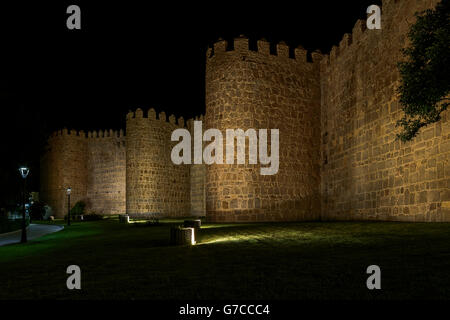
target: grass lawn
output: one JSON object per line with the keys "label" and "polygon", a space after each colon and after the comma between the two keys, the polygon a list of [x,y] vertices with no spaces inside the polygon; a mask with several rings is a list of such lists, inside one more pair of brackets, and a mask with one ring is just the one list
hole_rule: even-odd
{"label": "grass lawn", "polygon": [[[206,224],[197,236],[198,245],[179,247],[169,246],[169,229],[176,221],[165,221],[159,226],[136,226],[132,224],[122,224],[113,219],[95,222],[78,222],[60,232],[48,235],[25,244],[0,247],[0,299],[44,298],[56,299],[305,299],[450,299],[450,224],[418,223],[333,222],[250,224]],[[67,290],[66,285],[66,267],[73,264],[80,266],[82,273],[82,290]],[[382,273],[382,290],[367,290],[366,285],[366,268],[373,264],[379,265]]]}

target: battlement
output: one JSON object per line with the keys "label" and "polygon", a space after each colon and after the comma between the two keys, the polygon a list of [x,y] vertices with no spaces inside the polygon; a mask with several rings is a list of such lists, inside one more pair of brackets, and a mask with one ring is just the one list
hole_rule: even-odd
{"label": "battlement", "polygon": [[199,115],[201,116],[197,116],[193,118],[187,120],[187,129],[189,130],[193,129],[193,122],[196,121],[202,121],[203,123],[204,119],[204,115]]}
{"label": "battlement", "polygon": [[[351,33],[345,33],[342,38],[338,45],[334,45],[331,50],[329,54],[325,54],[321,62],[321,68],[325,68],[331,64],[332,64],[343,54],[348,50],[355,48],[366,36],[367,32],[366,21],[360,19],[356,21]],[[373,31],[378,31],[377,29]]]}
{"label": "battlement", "polygon": [[71,138],[71,137],[76,138],[84,139],[95,138],[105,138],[112,137],[121,138],[125,137],[124,131],[122,129],[118,130],[111,130],[113,129],[106,130],[90,131],[86,133],[85,131],[81,130],[69,130],[65,127],[64,129],[55,131],[50,135],[49,139],[53,139],[58,137]]}
{"label": "battlement", "polygon": [[282,41],[277,43],[268,41],[265,39],[253,40],[242,35],[238,37],[228,40],[220,38],[208,48],[206,53],[207,61],[214,58],[218,55],[230,52],[237,52],[245,54],[261,55],[269,57],[279,58],[304,63],[318,63],[322,59],[322,55],[319,51],[309,52],[301,46],[293,47]]}
{"label": "battlement", "polygon": [[67,137],[82,138],[86,138],[86,134],[83,130],[77,131],[79,130],[75,130],[64,128],[65,129],[57,130],[55,131],[50,134],[49,139],[51,139],[59,137]]}
{"label": "battlement", "polygon": [[[358,19],[354,25],[351,33],[344,34],[338,45],[334,45],[331,50],[330,53],[325,55],[320,64],[322,69],[334,63],[337,59],[348,51],[357,48],[362,42],[367,40],[366,37],[376,37],[387,31],[391,32],[392,27],[397,28],[402,15],[409,10],[413,10],[409,13],[415,13],[415,6],[410,5],[407,1],[389,0],[382,0],[381,8],[382,12],[381,16],[382,26],[381,30],[367,30],[366,19]],[[399,15],[400,10],[404,10],[403,14]]]}
{"label": "battlement", "polygon": [[92,139],[99,138],[106,138],[110,137],[121,138],[125,137],[124,132],[121,128],[119,131],[110,129],[109,130],[89,131],[87,135],[88,138],[94,138]]}
{"label": "battlement", "polygon": [[146,119],[165,122],[174,125],[185,128],[185,122],[183,117],[179,117],[178,120],[172,113],[167,119],[166,113],[163,111],[159,113],[157,118],[155,109],[151,108],[145,113],[144,112],[141,108],[136,109],[136,111],[129,111],[126,117],[127,121],[135,119]]}
{"label": "battlement", "polygon": [[[334,62],[349,51],[351,51],[370,40],[380,41],[378,37],[385,33],[390,34],[400,28],[402,28],[402,32],[406,33],[406,29],[409,24],[412,23],[412,20],[407,21],[402,17],[409,16],[414,16],[414,14],[422,4],[412,5],[408,1],[388,0],[382,0],[381,11],[381,24],[382,26],[380,30],[367,30],[366,19],[361,19],[357,20],[353,28],[351,33],[344,34],[338,45],[333,46],[329,54],[325,55],[320,64],[323,71],[329,66],[334,64]],[[433,0],[429,3],[438,2]],[[403,27],[399,27],[401,23]]]}

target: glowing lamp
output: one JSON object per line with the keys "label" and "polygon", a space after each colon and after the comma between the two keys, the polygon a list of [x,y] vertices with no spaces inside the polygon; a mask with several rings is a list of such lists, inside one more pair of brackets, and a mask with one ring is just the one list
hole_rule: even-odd
{"label": "glowing lamp", "polygon": [[20,173],[23,179],[26,179],[28,175],[30,170],[27,167],[23,166],[24,167],[20,167],[19,170]]}
{"label": "glowing lamp", "polygon": [[196,244],[195,235],[195,228],[176,227],[172,227],[171,229],[170,242],[174,245],[194,245]]}

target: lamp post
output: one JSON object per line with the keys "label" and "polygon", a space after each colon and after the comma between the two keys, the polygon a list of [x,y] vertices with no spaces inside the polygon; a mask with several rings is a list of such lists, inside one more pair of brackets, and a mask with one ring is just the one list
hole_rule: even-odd
{"label": "lamp post", "polygon": [[70,226],[70,199],[71,191],[72,191],[71,187],[68,187],[66,191],[67,192],[68,200],[68,226]]}
{"label": "lamp post", "polygon": [[19,168],[19,171],[23,179],[23,185],[22,204],[23,215],[22,218],[22,226],[21,243],[25,243],[27,242],[26,225],[26,218],[25,203],[26,183],[26,179],[28,175],[30,170],[26,167],[24,166]]}

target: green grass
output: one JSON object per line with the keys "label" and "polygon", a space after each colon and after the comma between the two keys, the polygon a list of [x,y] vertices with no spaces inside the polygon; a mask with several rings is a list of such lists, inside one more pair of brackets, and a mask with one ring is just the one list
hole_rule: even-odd
{"label": "green grass", "polygon": [[[226,299],[450,299],[450,225],[442,223],[390,223],[355,222],[327,223],[217,224],[205,225],[198,235],[198,245],[181,247],[169,246],[169,229],[176,221],[163,222],[160,226],[137,227],[131,224],[121,224],[114,220],[74,223],[71,227],[24,244],[0,247],[0,299]],[[366,287],[366,267],[373,264],[380,265],[382,273],[382,290],[369,291]],[[79,265],[82,271],[82,291],[66,289],[66,267],[72,264]]]}

